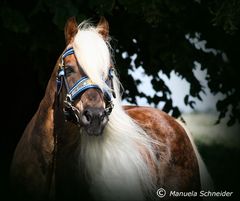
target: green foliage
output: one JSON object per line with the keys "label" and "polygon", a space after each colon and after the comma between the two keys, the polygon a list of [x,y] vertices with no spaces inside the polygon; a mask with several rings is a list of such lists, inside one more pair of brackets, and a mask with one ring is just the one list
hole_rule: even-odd
{"label": "green foliage", "polygon": [[240,10],[240,1],[238,0],[230,0],[226,1],[216,0],[211,3],[210,8],[211,14],[214,16],[212,20],[213,24],[214,25],[222,27],[226,33],[232,34],[236,34],[234,33],[237,32],[239,26],[240,20],[240,14],[239,16]]}
{"label": "green foliage", "polygon": [[[84,1],[70,0],[66,1],[60,0],[37,0],[25,3],[20,1],[1,1],[0,25],[2,41],[0,43],[1,48],[5,50],[3,54],[3,61],[7,66],[9,55],[14,54],[27,61],[27,69],[34,72],[38,77],[37,81],[43,92],[49,78],[52,67],[64,48],[63,28],[68,17],[76,16],[79,22],[90,17],[95,23],[100,15],[104,15],[110,23],[110,33],[113,37],[112,44],[116,51],[116,63],[121,80],[126,91],[125,95],[130,102],[136,102],[136,96],[145,97],[151,102],[157,105],[160,101],[165,103],[163,110],[170,112],[175,116],[181,115],[178,108],[173,107],[170,90],[158,76],[160,70],[168,76],[172,70],[190,83],[189,95],[184,98],[185,104],[194,107],[194,103],[190,97],[195,97],[201,100],[200,93],[205,91],[194,75],[193,70],[195,60],[201,64],[202,69],[207,69],[208,77],[208,84],[211,92],[215,94],[219,92],[226,94],[226,98],[216,103],[220,114],[219,120],[230,111],[230,117],[229,126],[240,119],[240,108],[239,104],[240,88],[238,71],[239,65],[240,39],[239,35],[240,13],[240,1],[236,0],[223,1],[219,0],[149,0],[94,0]],[[155,90],[163,92],[161,96],[149,97],[137,90],[137,84],[127,72],[132,66],[130,56],[136,53],[138,55],[135,61],[136,66],[142,65],[146,73],[153,76],[152,82]],[[196,38],[200,41],[207,41],[206,48],[212,48],[216,50],[216,55],[198,48],[185,37]],[[130,57],[123,59],[121,55],[126,51]]]}

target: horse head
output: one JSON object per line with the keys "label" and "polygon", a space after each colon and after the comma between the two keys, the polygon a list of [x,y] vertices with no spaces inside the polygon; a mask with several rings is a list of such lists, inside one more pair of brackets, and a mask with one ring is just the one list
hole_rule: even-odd
{"label": "horse head", "polygon": [[101,18],[97,26],[95,27],[86,22],[82,22],[79,26],[76,22],[75,18],[70,18],[65,25],[65,33],[66,47],[59,60],[59,67],[57,75],[57,96],[59,101],[59,105],[63,112],[66,120],[84,129],[87,134],[92,135],[101,135],[108,121],[108,118],[113,108],[112,100],[115,95],[114,92],[112,78],[113,80],[114,69],[112,65],[110,53],[110,47],[108,44],[108,34],[109,30],[108,23],[105,18]]}

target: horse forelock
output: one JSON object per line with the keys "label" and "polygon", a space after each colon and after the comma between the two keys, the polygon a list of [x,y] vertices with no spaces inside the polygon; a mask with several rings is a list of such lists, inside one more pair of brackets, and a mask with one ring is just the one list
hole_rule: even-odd
{"label": "horse forelock", "polygon": [[73,43],[73,47],[77,60],[81,67],[88,77],[102,89],[109,89],[105,82],[106,77],[107,78],[111,62],[111,58],[110,47],[109,42],[104,40],[98,32],[96,28],[86,21],[85,21],[79,25],[78,30],[74,38]]}

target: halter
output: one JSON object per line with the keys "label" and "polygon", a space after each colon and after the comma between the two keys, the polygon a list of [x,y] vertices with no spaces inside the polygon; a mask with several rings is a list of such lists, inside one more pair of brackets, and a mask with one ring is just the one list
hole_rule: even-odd
{"label": "halter", "polygon": [[78,125],[80,125],[80,121],[79,117],[80,111],[73,104],[73,103],[77,98],[82,96],[83,93],[89,89],[96,89],[101,91],[104,95],[104,97],[106,105],[105,111],[107,115],[110,115],[114,105],[113,106],[112,100],[113,96],[115,99],[115,93],[114,93],[112,80],[114,72],[114,68],[110,68],[107,80],[105,81],[111,90],[103,90],[96,84],[87,76],[85,76],[81,78],[70,88],[68,84],[65,72],[64,63],[64,58],[75,53],[73,48],[68,48],[63,54],[61,58],[61,63],[59,67],[57,78],[57,96],[59,97],[61,91],[64,83],[67,92],[66,97],[64,101],[64,109],[63,109],[65,117],[67,121],[70,121]]}

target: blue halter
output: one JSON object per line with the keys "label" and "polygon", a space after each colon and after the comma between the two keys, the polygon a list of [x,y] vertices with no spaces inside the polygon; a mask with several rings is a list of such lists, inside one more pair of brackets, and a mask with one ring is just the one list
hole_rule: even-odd
{"label": "blue halter", "polygon": [[[72,117],[73,114],[74,116],[75,121],[74,119],[75,124],[77,122],[78,124],[78,119],[76,120],[77,117],[76,112],[78,112],[77,108],[72,105],[73,102],[87,90],[92,88],[97,89],[103,92],[106,100],[106,109],[105,109],[108,115],[111,113],[113,107],[112,98],[113,97],[115,97],[115,94],[113,90],[111,91],[106,90],[102,91],[100,87],[96,84],[87,76],[85,76],[81,78],[70,88],[67,82],[64,66],[64,58],[75,53],[73,48],[68,48],[63,54],[61,58],[61,64],[58,72],[57,79],[57,95],[59,96],[60,93],[62,88],[63,84],[65,85],[67,91],[66,100],[64,101],[65,105],[66,108],[67,106],[68,113],[70,112]],[[113,89],[112,82],[113,75],[114,73],[114,69],[110,67],[108,78],[105,83],[111,88]],[[111,87],[109,85],[109,80],[111,83]]]}
{"label": "blue halter", "polygon": [[[101,90],[99,86],[94,83],[88,76],[85,76],[80,79],[70,88],[67,85],[67,89],[68,93],[67,95],[69,99],[71,102],[75,100],[76,100],[77,97],[82,95],[86,90],[93,88],[100,90]],[[73,48],[69,48],[63,53],[62,58],[62,66],[59,70],[58,75],[58,84],[58,91],[61,90],[62,83],[61,79],[62,76],[65,77],[65,71],[63,67],[64,61],[63,63],[63,59],[72,54],[74,54],[74,52]],[[107,99],[110,100],[112,99],[112,95],[111,91],[104,90],[103,92]],[[109,79],[112,79],[114,71],[113,68],[110,68],[109,73]],[[66,82],[65,85],[67,84],[68,85]]]}

